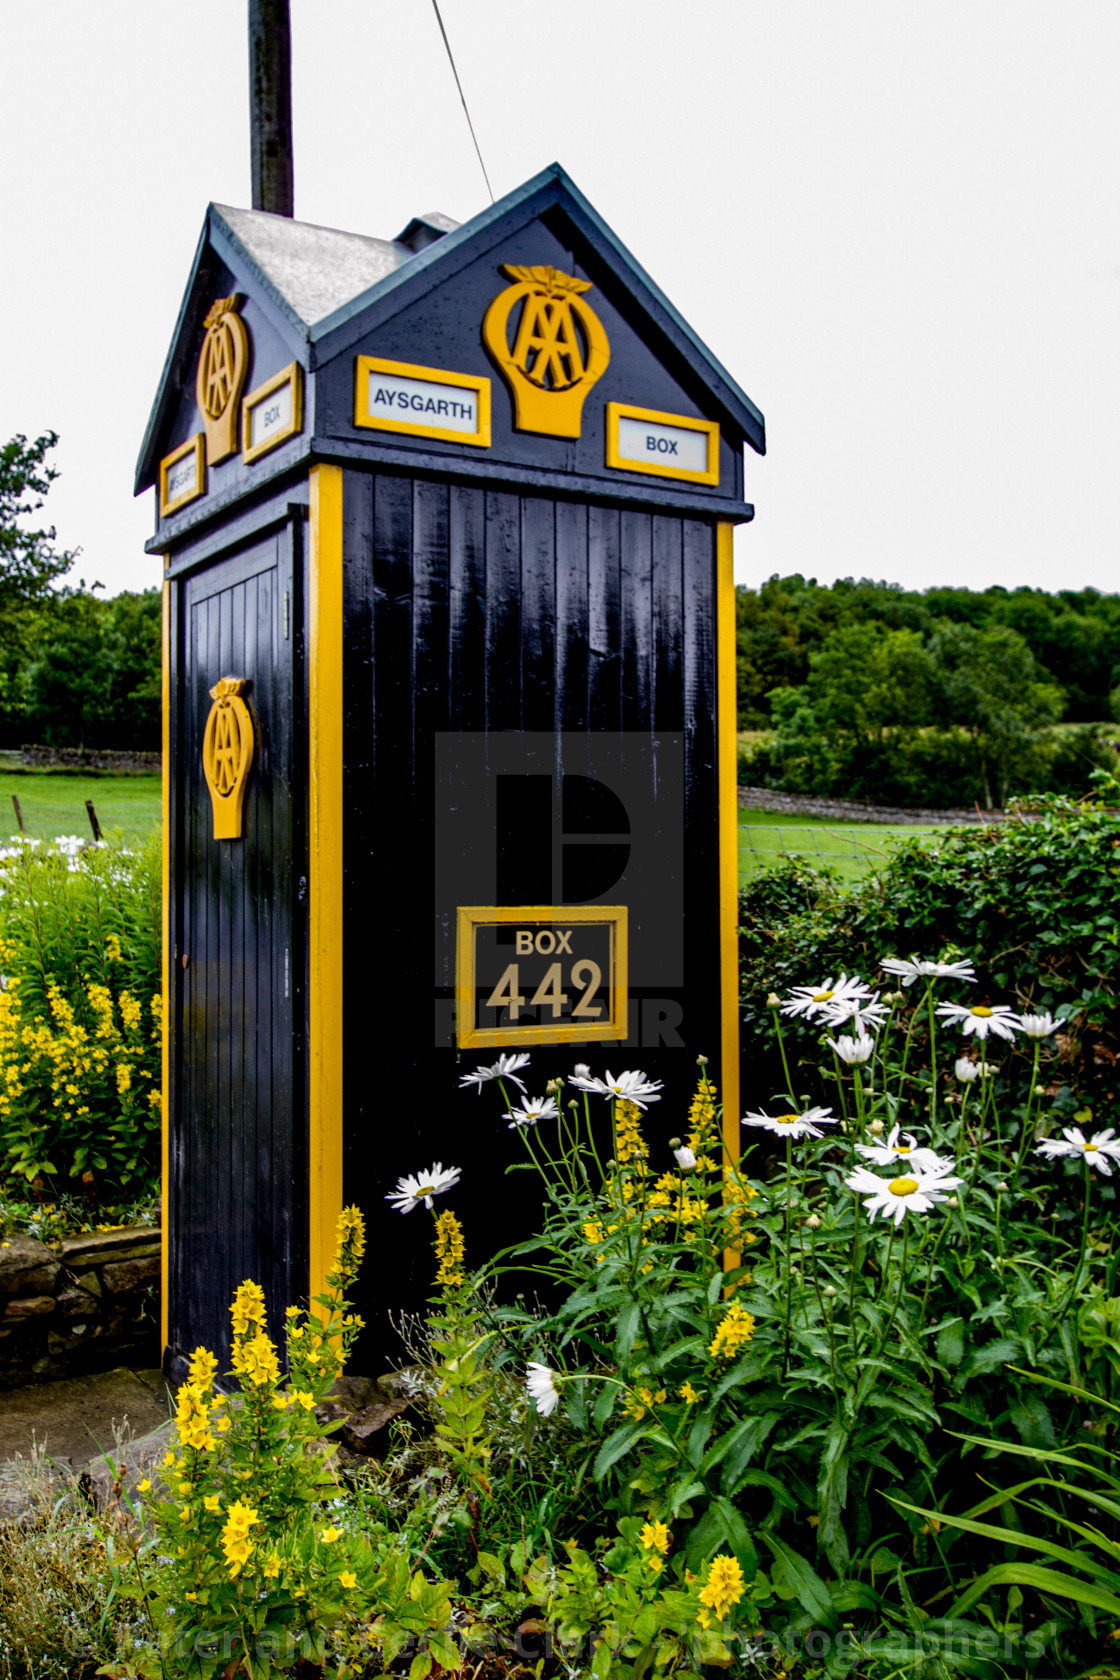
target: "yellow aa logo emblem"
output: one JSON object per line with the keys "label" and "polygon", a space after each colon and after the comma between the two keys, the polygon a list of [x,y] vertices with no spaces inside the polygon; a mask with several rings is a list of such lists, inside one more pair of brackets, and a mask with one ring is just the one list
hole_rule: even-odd
{"label": "yellow aa logo emblem", "polygon": [[504,264],[502,270],[513,282],[489,305],[482,328],[485,345],[504,375],[514,400],[514,425],[520,430],[564,437],[580,437],[583,400],[609,364],[610,350],[605,328],[583,295],[592,285],[549,266],[526,267]]}
{"label": "yellow aa logo emblem", "polygon": [[244,679],[222,678],[209,692],[213,702],[204,730],[202,759],[204,775],[210,792],[213,810],[215,839],[241,838],[245,785],[254,750],[254,733],[251,713],[241,696],[247,685]]}
{"label": "yellow aa logo emblem", "polygon": [[238,447],[240,397],[248,371],[249,339],[247,330],[238,313],[243,300],[239,293],[214,302],[205,319],[206,333],[200,353],[196,379],[196,395],[206,432],[208,463],[213,464],[236,452]]}

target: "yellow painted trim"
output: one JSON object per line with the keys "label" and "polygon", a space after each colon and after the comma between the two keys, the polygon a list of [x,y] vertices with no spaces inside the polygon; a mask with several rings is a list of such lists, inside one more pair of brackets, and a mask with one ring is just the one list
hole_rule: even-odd
{"label": "yellow painted trim", "polygon": [[[721,1081],[723,1105],[722,1128],[725,1162],[738,1164],[741,1150],[739,1063],[738,859],[736,629],[732,524],[723,521],[717,525],[716,565],[717,748],[720,914]],[[739,1266],[741,1256],[729,1249],[724,1258],[725,1270]]]}
{"label": "yellow painted trim", "polygon": [[[367,356],[357,356],[355,363],[355,393],[354,424],[359,427],[413,435],[460,444],[489,448],[491,441],[491,382],[489,378]],[[369,412],[369,376],[373,373],[381,373],[474,391],[478,400],[478,426],[473,434],[447,428],[374,415]]]}
{"label": "yellow painted trim", "polygon": [[343,472],[338,466],[316,465],[310,473],[310,550],[307,640],[309,684],[309,1139],[310,1145],[309,1224],[310,1298],[323,1292],[334,1251],[337,1221],[343,1205],[342,1144],[343,871],[342,866],[343,787]]}
{"label": "yellow painted trim", "polygon": [[[611,468],[678,480],[719,486],[719,451],[720,431],[718,423],[661,411],[656,411],[610,401],[606,406],[606,465]],[[619,450],[619,421],[624,418],[641,420],[705,434],[707,439],[706,469],[702,472],[624,457]]]}
{"label": "yellow painted trim", "polygon": [[[199,432],[160,461],[159,476],[160,516],[166,517],[206,493],[206,464],[205,433]],[[170,469],[193,452],[196,458],[196,470],[195,487],[173,499],[169,499],[167,486]]]}
{"label": "yellow painted trim", "polygon": [[170,862],[171,838],[170,806],[171,772],[170,582],[165,580],[162,587],[162,674],[161,678],[162,816],[161,997],[162,1001],[161,1046],[161,1304],[160,1312],[161,1358],[169,1342],[170,1308],[170,1069],[169,1031],[171,999],[170,981],[172,954],[170,947],[171,923]]}
{"label": "yellow painted trim", "polygon": [[[456,962],[456,1035],[459,1048],[523,1046],[527,1044],[566,1044],[610,1040],[624,1041],[628,1035],[628,906],[535,906],[497,907],[459,906],[458,912]],[[538,924],[550,929],[559,924],[602,924],[611,928],[610,963],[607,986],[611,1013],[606,1021],[543,1026],[537,1023],[523,1027],[475,1028],[475,935],[478,928],[499,923]]]}
{"label": "yellow painted trim", "polygon": [[[303,370],[298,361],[294,361],[248,395],[242,402],[242,419],[243,461],[251,463],[291,437],[300,434],[303,424]],[[286,427],[273,433],[256,445],[252,445],[252,409],[289,383],[292,388],[291,406],[292,410],[291,420]]]}

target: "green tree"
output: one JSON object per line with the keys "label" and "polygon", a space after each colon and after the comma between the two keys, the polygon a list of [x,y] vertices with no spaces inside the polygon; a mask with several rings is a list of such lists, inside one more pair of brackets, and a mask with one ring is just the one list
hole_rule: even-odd
{"label": "green tree", "polygon": [[1013,759],[1029,745],[1035,735],[1062,715],[1065,695],[1059,686],[1048,679],[1022,636],[1008,627],[998,625],[982,630],[963,623],[946,623],[934,633],[929,644],[946,722],[963,728],[971,736],[987,807],[1006,802]]}
{"label": "green tree", "polygon": [[79,551],[56,550],[56,528],[32,529],[25,524],[42,506],[59,470],[46,463],[47,453],[58,444],[57,433],[48,431],[29,444],[24,434],[18,434],[0,449],[0,631],[12,611],[45,597],[52,583],[68,571]]}

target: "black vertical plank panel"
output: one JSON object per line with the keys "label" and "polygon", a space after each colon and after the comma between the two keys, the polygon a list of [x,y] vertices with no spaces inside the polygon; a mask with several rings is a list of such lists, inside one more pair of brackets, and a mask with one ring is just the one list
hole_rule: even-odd
{"label": "black vertical plank panel", "polygon": [[486,622],[485,599],[486,573],[486,492],[476,488],[458,485],[450,487],[449,526],[449,638],[448,681],[450,707],[449,726],[464,731],[481,731],[486,725]]}
{"label": "black vertical plank panel", "polygon": [[522,726],[526,731],[549,732],[554,726],[554,694],[556,599],[555,503],[550,499],[526,496],[521,503],[521,656]]}
{"label": "black vertical plank panel", "polygon": [[708,1054],[718,1063],[720,1040],[719,989],[719,889],[715,719],[715,529],[699,521],[684,520],[682,526],[684,610],[683,686],[686,753],[685,774],[685,839],[688,864],[685,881],[685,960],[689,981],[687,1010],[681,1033],[690,1048]]}
{"label": "black vertical plank panel", "polygon": [[520,726],[521,712],[520,668],[521,664],[520,567],[520,499],[514,494],[487,491],[486,496],[486,572],[485,595],[486,631],[486,729],[493,731],[517,730]]}
{"label": "black vertical plank panel", "polygon": [[[257,1237],[270,1257],[271,1289],[265,1281],[267,1310],[274,1335],[286,1302],[275,1299],[279,1258],[287,1254],[286,1223],[274,1192],[275,1177],[283,1175],[286,1162],[285,1136],[293,1104],[273,1082],[278,1069],[273,1053],[278,997],[283,995],[285,916],[273,917],[281,896],[275,868],[277,851],[285,849],[285,835],[277,833],[276,806],[283,793],[283,756],[277,736],[283,714],[280,691],[287,650],[277,638],[277,596],[282,586],[277,570],[257,573],[247,584],[253,607],[246,614],[245,647],[246,670],[252,671],[251,707],[258,727],[255,760],[247,790],[247,819],[250,841],[245,860],[245,897],[247,910],[244,1056],[252,1071],[253,1156],[257,1187],[254,1199]],[[284,538],[274,538],[277,561]]]}
{"label": "black vertical plank panel", "polygon": [[625,510],[620,517],[620,581],[622,720],[623,730],[652,731],[653,571],[651,521],[647,513]]}
{"label": "black vertical plank panel", "polygon": [[562,732],[586,729],[588,722],[588,647],[587,624],[588,598],[588,511],[585,505],[561,501],[556,504],[556,581],[555,700],[555,727]]}
{"label": "black vertical plank panel", "polygon": [[617,509],[592,505],[588,511],[588,608],[589,682],[588,715],[591,729],[597,731],[618,731],[621,719],[620,537],[620,517]]}
{"label": "black vertical plank panel", "polygon": [[653,724],[655,731],[680,731],[685,723],[681,684],[683,679],[682,655],[683,617],[682,538],[680,520],[656,514],[652,520],[652,538]]}
{"label": "black vertical plank panel", "polygon": [[[344,899],[348,912],[343,948],[343,1044],[349,1060],[344,1068],[343,1203],[369,1206],[363,1183],[369,1164],[369,1140],[377,1133],[379,1098],[372,1081],[360,1076],[352,1047],[364,1044],[369,1032],[372,987],[370,978],[378,947],[379,891],[372,848],[379,823],[381,761],[375,723],[381,673],[375,657],[374,474],[347,470],[343,479],[343,785],[345,812],[343,855]],[[370,1244],[376,1239],[371,1221]]]}
{"label": "black vertical plank panel", "polygon": [[450,611],[449,596],[449,491],[446,484],[416,481],[413,500],[413,609],[411,629],[413,682],[413,762],[414,792],[424,834],[430,834],[432,779],[431,743],[433,732],[449,728],[447,678]]}

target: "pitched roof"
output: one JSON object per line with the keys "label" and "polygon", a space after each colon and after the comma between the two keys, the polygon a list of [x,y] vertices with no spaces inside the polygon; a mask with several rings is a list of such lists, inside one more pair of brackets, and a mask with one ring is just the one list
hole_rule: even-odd
{"label": "pitched roof", "polygon": [[192,380],[185,362],[202,301],[197,283],[209,248],[225,263],[252,276],[266,298],[271,300],[296,353],[301,340],[309,349],[309,366],[316,365],[315,347],[325,338],[346,337],[348,326],[377,305],[386,314],[403,305],[415,282],[429,287],[438,280],[432,270],[445,266],[452,272],[466,259],[465,249],[504,220],[520,223],[555,205],[563,209],[575,227],[609,262],[662,337],[699,372],[712,393],[758,452],[765,453],[765,422],[759,410],[575,186],[559,164],[554,164],[461,226],[438,212],[412,219],[395,241],[305,223],[264,212],[210,204],[137,464],[136,493],[154,482],[158,469],[157,447],[165,416],[183,383]]}

